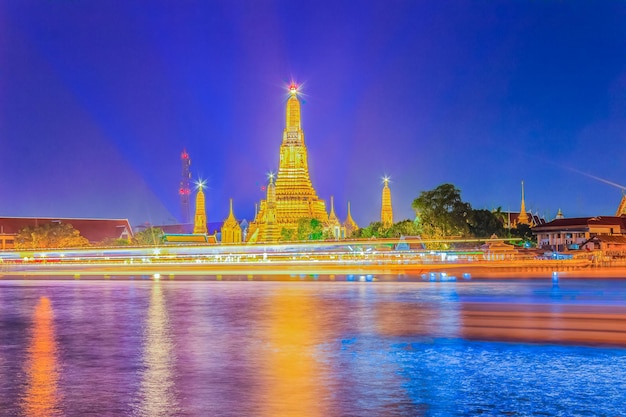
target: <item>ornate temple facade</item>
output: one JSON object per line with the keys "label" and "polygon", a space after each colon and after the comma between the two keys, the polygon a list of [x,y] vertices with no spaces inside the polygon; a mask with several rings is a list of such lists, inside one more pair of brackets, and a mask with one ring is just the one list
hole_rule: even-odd
{"label": "ornate temple facade", "polygon": [[228,218],[224,222],[221,229],[221,243],[242,243],[242,229],[240,225],[237,221],[234,215],[233,211],[232,198],[229,201],[230,206]]}
{"label": "ornate temple facade", "polygon": [[260,202],[254,219],[249,225],[247,236],[247,242],[271,242],[279,240],[283,229],[290,231],[297,231],[298,221],[302,218],[315,218],[328,225],[329,218],[326,208],[325,201],[320,199],[312,185],[309,174],[307,151],[304,141],[304,134],[301,126],[300,105],[297,95],[297,89],[296,85],[290,85],[290,94],[286,108],[286,125],[284,129],[280,153],[279,168],[275,180],[271,175],[267,189],[266,198]]}
{"label": "ornate temple facade", "polygon": [[334,207],[334,199],[331,195],[331,206],[330,213],[328,217],[328,221],[327,228],[335,239],[342,239],[346,238],[346,230],[343,224],[339,220],[335,212]]}
{"label": "ornate temple facade", "polygon": [[382,192],[381,222],[384,227],[389,227],[393,225],[393,212],[391,198],[391,193],[388,185],[389,179],[388,177],[383,178],[384,186]]}

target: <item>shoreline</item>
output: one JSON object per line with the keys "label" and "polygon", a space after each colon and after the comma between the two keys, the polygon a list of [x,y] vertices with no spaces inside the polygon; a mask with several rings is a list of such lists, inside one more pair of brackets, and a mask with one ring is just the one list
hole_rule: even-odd
{"label": "shoreline", "polygon": [[209,278],[226,279],[230,277],[267,277],[334,276],[346,277],[363,275],[367,277],[395,277],[399,280],[432,280],[430,276],[434,274],[436,280],[462,280],[466,278],[504,279],[527,278],[543,279],[554,276],[572,278],[601,278],[626,279],[626,266],[606,266],[598,267],[576,261],[558,260],[509,261],[486,261],[462,263],[359,263],[319,262],[292,262],[288,261],[276,262],[203,263],[159,262],[141,264],[117,263],[76,263],[0,264],[0,280],[10,277],[22,277],[26,279],[69,277],[77,279],[81,277],[103,277],[112,276],[123,277],[146,276]]}

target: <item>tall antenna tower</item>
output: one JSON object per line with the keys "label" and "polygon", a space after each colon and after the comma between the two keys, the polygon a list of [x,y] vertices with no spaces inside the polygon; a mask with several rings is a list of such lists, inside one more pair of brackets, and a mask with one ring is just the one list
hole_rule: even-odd
{"label": "tall antenna tower", "polygon": [[182,171],[181,176],[181,180],[179,189],[179,193],[181,202],[182,223],[187,224],[191,222],[190,213],[190,205],[189,198],[190,200],[191,174],[190,169],[191,161],[189,155],[184,148],[181,157]]}

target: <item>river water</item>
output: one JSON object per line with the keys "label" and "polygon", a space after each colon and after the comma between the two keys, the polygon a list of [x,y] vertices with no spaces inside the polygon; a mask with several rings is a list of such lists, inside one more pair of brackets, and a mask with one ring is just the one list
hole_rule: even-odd
{"label": "river water", "polygon": [[0,279],[0,416],[464,416],[469,415],[626,416],[626,280],[473,280],[465,282],[211,282],[132,280],[13,280]]}

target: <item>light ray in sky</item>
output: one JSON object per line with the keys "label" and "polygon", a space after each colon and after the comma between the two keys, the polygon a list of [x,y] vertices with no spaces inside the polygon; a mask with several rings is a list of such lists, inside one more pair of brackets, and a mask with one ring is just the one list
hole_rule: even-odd
{"label": "light ray in sky", "polygon": [[591,174],[569,167],[561,166],[561,167],[577,173],[587,177],[618,188],[622,190],[626,190],[626,186],[621,185],[611,181]]}

